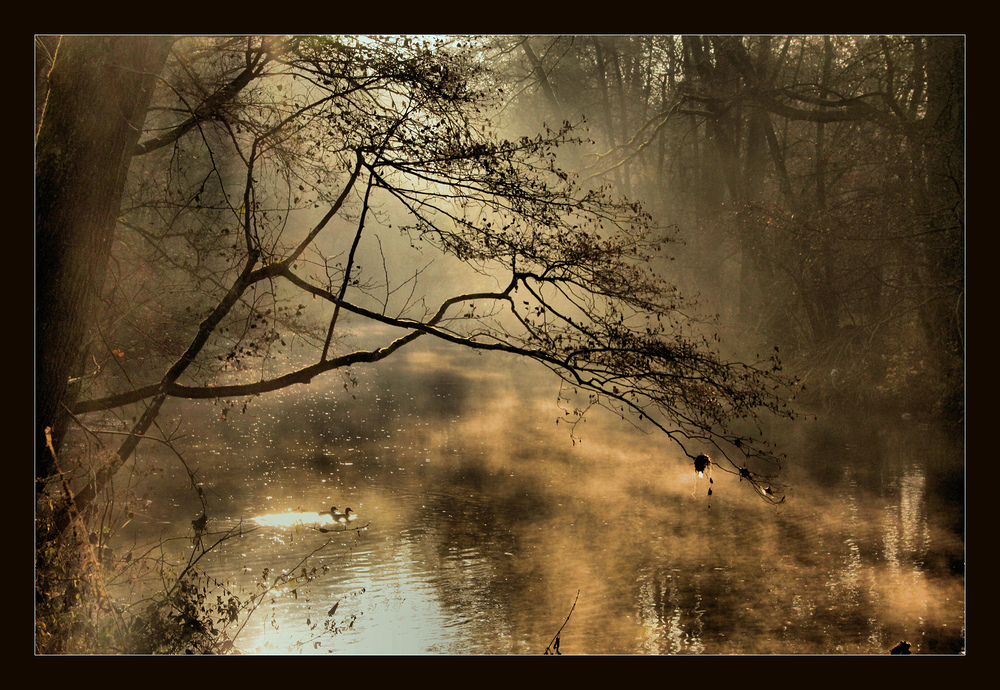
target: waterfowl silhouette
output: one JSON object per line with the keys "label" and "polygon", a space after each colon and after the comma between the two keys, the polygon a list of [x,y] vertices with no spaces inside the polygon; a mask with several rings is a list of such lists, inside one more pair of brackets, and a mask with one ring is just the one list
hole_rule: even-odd
{"label": "waterfowl silhouette", "polygon": [[358,517],[353,512],[353,511],[349,506],[343,514],[339,512],[336,506],[332,506],[329,512],[329,514],[335,523],[345,525],[349,522],[354,520]]}

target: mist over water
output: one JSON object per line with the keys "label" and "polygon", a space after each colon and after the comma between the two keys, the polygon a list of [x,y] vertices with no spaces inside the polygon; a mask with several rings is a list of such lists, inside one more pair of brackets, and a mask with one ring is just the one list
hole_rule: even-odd
{"label": "mist over water", "polygon": [[[490,36],[179,37],[169,51],[165,37],[36,37],[37,278],[36,376],[36,649],[37,653],[231,652],[254,654],[884,654],[905,639],[917,654],[965,654],[965,438],[936,419],[965,419],[965,36]],[[774,485],[787,500],[771,505],[723,461],[702,477],[691,462],[703,435],[745,451],[750,436],[787,454]],[[135,105],[127,132],[105,132],[78,96]],[[245,602],[266,591],[251,617],[210,629],[231,592]],[[532,359],[562,362],[583,386],[571,391]],[[123,152],[112,165],[84,153],[74,141]],[[752,419],[755,411],[780,411],[797,404],[802,419]],[[684,450],[650,427],[652,417],[690,443]],[[637,412],[631,422],[597,406],[618,401]],[[149,83],[105,78],[112,63]],[[260,396],[199,401],[171,396],[225,396],[237,390]],[[720,411],[738,428],[719,433]],[[156,42],[157,67],[143,67]]]}
{"label": "mist over water", "polygon": [[[594,414],[571,435],[556,401],[558,384],[544,370],[519,362],[424,343],[385,366],[355,369],[357,388],[330,379],[289,392],[287,399],[264,398],[222,417],[218,405],[190,402],[175,407],[199,443],[187,458],[208,495],[209,531],[217,533],[243,522],[250,531],[223,544],[202,563],[220,580],[251,587],[263,571],[291,568],[315,551],[305,565],[330,568],[317,580],[278,592],[257,611],[236,642],[243,653],[540,654],[569,615],[560,639],[563,654],[883,654],[904,639],[920,654],[964,652],[964,576],[961,442],[926,423],[861,415],[825,415],[776,427],[772,432],[789,456],[782,473],[789,486],[788,500],[778,508],[764,503],[736,476],[715,471],[713,497],[677,448],[605,414]],[[170,481],[158,482],[147,513],[134,522],[140,542],[177,535],[182,553],[190,548],[190,523],[201,511],[183,471],[166,456],[154,459]],[[349,530],[337,531],[322,512],[350,507],[359,515]]]}

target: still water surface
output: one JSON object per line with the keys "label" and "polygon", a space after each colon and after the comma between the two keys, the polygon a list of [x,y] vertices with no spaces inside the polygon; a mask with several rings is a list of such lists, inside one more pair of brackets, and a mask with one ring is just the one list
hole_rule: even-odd
{"label": "still water surface", "polygon": [[[775,432],[788,456],[783,473],[790,486],[785,504],[770,507],[733,476],[716,471],[713,497],[675,447],[599,414],[578,428],[574,443],[555,403],[556,387],[543,371],[505,360],[427,348],[402,355],[391,365],[357,371],[359,386],[299,387],[282,398],[260,399],[223,417],[219,406],[190,402],[177,407],[200,441],[187,455],[209,497],[209,531],[220,532],[242,523],[249,532],[227,542],[203,562],[210,574],[249,587],[266,567],[278,572],[301,563],[329,570],[314,581],[278,592],[259,609],[236,641],[242,653],[455,654],[541,654],[564,623],[559,645],[563,654],[884,654],[900,640],[909,640],[915,653],[964,653],[963,443],[927,423],[859,415],[796,422]],[[140,522],[143,539],[190,535],[190,521],[201,513],[183,472],[163,456],[164,477]],[[351,507],[359,518],[339,531],[320,512]]]}

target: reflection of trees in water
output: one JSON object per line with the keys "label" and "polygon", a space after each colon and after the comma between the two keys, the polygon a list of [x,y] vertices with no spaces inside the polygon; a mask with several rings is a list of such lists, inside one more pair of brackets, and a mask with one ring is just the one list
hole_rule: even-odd
{"label": "reflection of trees in water", "polygon": [[[470,649],[507,653],[539,653],[563,620],[579,589],[582,595],[562,638],[562,653],[883,653],[901,637],[921,640],[916,651],[954,653],[962,648],[961,579],[949,568],[962,546],[930,511],[930,473],[919,469],[947,452],[933,448],[934,434],[857,421],[801,428],[802,442],[788,446],[793,498],[778,510],[760,505],[742,491],[737,477],[719,477],[711,504],[701,492],[693,495],[689,462],[659,455],[639,434],[618,431],[594,418],[577,446],[551,421],[550,400],[514,375],[491,377],[483,367],[463,379],[449,370],[410,368],[387,381],[362,378],[352,405],[340,405],[333,395],[317,394],[310,404],[298,403],[263,415],[253,459],[266,466],[276,487],[291,487],[319,507],[326,494],[361,496],[366,504],[386,507],[369,539],[381,532],[395,551],[373,555],[374,562],[414,568],[446,614],[434,619],[452,625]],[[247,474],[236,471],[251,455],[243,451],[218,462],[231,468],[220,480],[226,490],[238,491]],[[313,426],[312,435],[294,433],[306,413],[331,422]],[[893,559],[900,564],[903,580],[893,578]],[[220,503],[239,515],[239,504]],[[445,390],[457,392],[439,405]]]}
{"label": "reflection of trees in water", "polygon": [[[447,508],[461,518],[465,532],[447,531],[437,548],[446,561],[450,544],[484,553],[497,544],[518,556],[511,567],[481,571],[491,579],[474,590],[476,596],[501,597],[494,605],[506,608],[510,617],[531,604],[532,595],[544,587],[570,595],[575,588],[583,589],[580,605],[563,643],[571,651],[574,634],[587,640],[589,649],[609,652],[710,653],[882,653],[899,633],[916,638],[905,620],[918,621],[926,643],[939,652],[954,653],[963,648],[962,631],[948,632],[947,625],[961,626],[961,602],[919,615],[902,606],[886,566],[885,535],[897,530],[914,538],[905,541],[914,572],[923,581],[951,573],[934,572],[921,558],[936,539],[929,530],[922,476],[893,462],[900,452],[893,434],[869,432],[865,442],[839,445],[846,452],[799,456],[830,467],[820,475],[838,480],[800,484],[796,503],[775,513],[744,505],[725,484],[713,505],[655,484],[653,473],[632,468],[617,474],[610,465],[565,465],[559,481],[534,484],[536,506],[560,506],[532,513],[511,500],[525,493],[525,482],[504,484],[504,476],[467,468],[453,476],[457,485],[503,505]],[[585,499],[596,474],[606,500],[597,507]],[[638,629],[626,618],[631,610],[638,616]]]}
{"label": "reflection of trees in water", "polygon": [[[434,538],[425,541],[427,558],[441,575],[442,587],[437,591],[443,605],[453,612],[480,612],[479,618],[467,622],[475,628],[483,628],[495,643],[510,645],[509,649],[490,649],[515,653],[532,653],[540,650],[521,647],[526,640],[540,641],[545,636],[525,636],[526,625],[519,612],[529,612],[532,606],[544,605],[544,565],[523,538],[523,526],[545,521],[552,512],[548,498],[536,479],[528,476],[516,477],[485,467],[480,461],[457,459],[436,472],[434,485],[440,488],[427,495],[416,526]],[[514,631],[520,631],[520,640],[513,637]],[[534,620],[535,613],[526,617]]]}
{"label": "reflection of trees in water", "polygon": [[[961,546],[937,533],[926,506],[926,479],[916,460],[926,462],[928,448],[920,455],[905,453],[910,466],[894,463],[901,450],[894,435],[882,432],[864,457],[881,459],[880,464],[853,464],[840,455],[839,481],[820,484],[798,483],[795,500],[772,516],[745,510],[727,515],[707,529],[680,509],[670,514],[671,527],[644,558],[635,599],[646,651],[660,653],[694,653],[699,643],[707,653],[884,653],[900,638],[921,639],[921,652],[956,653],[964,649],[962,580],[948,569],[927,561],[928,549],[961,550]],[[823,476],[835,473],[834,457],[818,455],[816,461],[832,463]],[[712,551],[698,551],[696,539],[712,542]]]}

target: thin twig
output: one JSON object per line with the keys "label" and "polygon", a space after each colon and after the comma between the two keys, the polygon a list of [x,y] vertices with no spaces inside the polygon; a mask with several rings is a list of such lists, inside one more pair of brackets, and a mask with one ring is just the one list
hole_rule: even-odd
{"label": "thin twig", "polygon": [[559,654],[559,637],[569,620],[579,599],[580,593],[580,589],[578,592],[570,611],[564,622],[557,631],[555,635],[546,648],[543,654]]}

